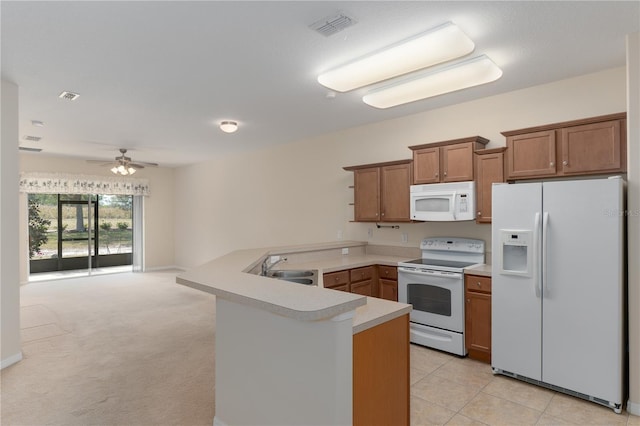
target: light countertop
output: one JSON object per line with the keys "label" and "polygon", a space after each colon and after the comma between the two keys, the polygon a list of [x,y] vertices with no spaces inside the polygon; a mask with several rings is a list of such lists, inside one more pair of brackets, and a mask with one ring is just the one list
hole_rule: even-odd
{"label": "light countertop", "polygon": [[[392,256],[359,254],[342,256],[331,259],[293,263],[281,262],[276,269],[319,269],[318,286],[308,286],[242,272],[252,269],[267,256],[278,253],[309,252],[315,249],[326,250],[335,247],[353,247],[358,245],[353,242],[337,242],[284,248],[280,247],[257,249],[237,250],[177,276],[176,282],[212,294],[230,301],[266,310],[275,314],[302,321],[326,320],[341,314],[354,310],[353,329],[354,334],[408,313],[411,309],[411,305],[322,288],[322,273],[377,264],[396,266],[397,262],[408,258]],[[357,243],[361,246],[367,243]]]}
{"label": "light countertop", "polygon": [[305,262],[291,262],[287,261],[279,264],[276,269],[318,269],[319,275],[319,279],[323,273],[328,273],[343,270],[376,265],[397,266],[398,262],[410,260],[406,257],[393,256],[373,254],[360,254],[356,255],[344,255],[336,258]]}
{"label": "light countertop", "polygon": [[491,268],[492,268],[491,264],[478,264],[464,269],[464,273],[470,275],[478,275],[482,276],[491,277]]}

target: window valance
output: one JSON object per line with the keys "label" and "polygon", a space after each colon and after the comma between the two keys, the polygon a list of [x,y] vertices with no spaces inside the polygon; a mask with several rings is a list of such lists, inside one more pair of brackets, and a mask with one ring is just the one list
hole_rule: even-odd
{"label": "window valance", "polygon": [[121,195],[135,195],[150,196],[148,180],[144,179],[116,177],[53,173],[25,172],[20,174],[19,188],[20,192],[31,193],[87,194],[97,194],[104,195],[108,194]]}

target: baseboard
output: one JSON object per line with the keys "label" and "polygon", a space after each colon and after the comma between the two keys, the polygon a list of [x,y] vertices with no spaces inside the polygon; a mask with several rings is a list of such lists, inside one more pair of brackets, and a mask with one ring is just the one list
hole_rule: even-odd
{"label": "baseboard", "polygon": [[1,360],[0,363],[0,369],[3,369],[18,362],[22,360],[23,356],[21,351],[18,353]]}
{"label": "baseboard", "polygon": [[227,426],[226,423],[222,422],[217,416],[214,416],[213,426]]}
{"label": "baseboard", "polygon": [[636,416],[640,416],[640,403],[634,403],[630,401],[627,401],[627,412]]}
{"label": "baseboard", "polygon": [[153,272],[169,270],[175,270],[186,271],[186,268],[181,267],[176,265],[167,265],[169,266],[165,266],[151,267],[145,268],[144,272]]}

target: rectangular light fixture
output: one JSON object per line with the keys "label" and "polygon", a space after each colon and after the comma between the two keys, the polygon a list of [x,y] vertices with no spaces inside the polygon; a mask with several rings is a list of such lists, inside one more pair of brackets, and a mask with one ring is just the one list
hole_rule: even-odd
{"label": "rectangular light fixture", "polygon": [[362,98],[365,103],[376,108],[384,109],[411,102],[495,81],[502,76],[502,70],[485,55],[477,57],[436,72],[412,79],[371,92]]}
{"label": "rectangular light fixture", "polygon": [[473,51],[475,47],[473,41],[469,38],[453,23],[447,23],[432,30],[349,63],[320,75],[317,79],[320,84],[335,91],[345,92],[415,71],[467,55]]}

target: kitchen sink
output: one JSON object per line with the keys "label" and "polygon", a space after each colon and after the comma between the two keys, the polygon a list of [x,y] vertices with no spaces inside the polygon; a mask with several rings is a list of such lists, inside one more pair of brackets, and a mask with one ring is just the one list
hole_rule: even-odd
{"label": "kitchen sink", "polygon": [[315,275],[314,270],[272,270],[267,273],[267,277],[280,278],[295,278],[310,277]]}
{"label": "kitchen sink", "polygon": [[308,278],[285,278],[284,280],[291,282],[307,285],[317,285],[317,283],[315,283],[315,280]]}
{"label": "kitchen sink", "polygon": [[317,277],[318,273],[317,270],[272,270],[267,272],[267,277],[272,278],[283,280],[300,284],[307,285],[312,285],[317,286]]}

